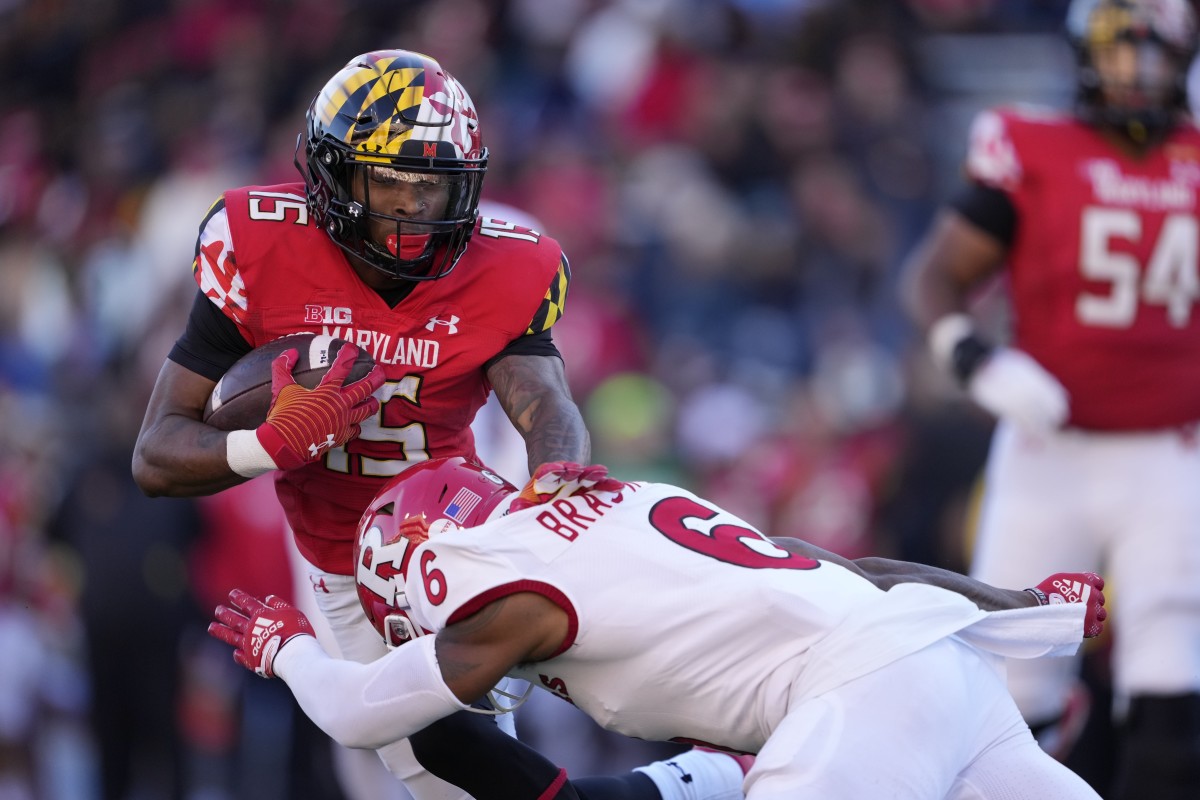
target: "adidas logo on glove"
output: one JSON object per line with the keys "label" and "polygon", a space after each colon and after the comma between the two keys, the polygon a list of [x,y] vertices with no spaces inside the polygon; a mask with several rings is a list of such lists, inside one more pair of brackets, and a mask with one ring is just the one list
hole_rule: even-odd
{"label": "adidas logo on glove", "polygon": [[252,646],[251,653],[257,659],[263,651],[264,646],[268,643],[271,636],[283,627],[282,621],[273,621],[264,617],[258,617],[254,623],[252,633]]}
{"label": "adidas logo on glove", "polygon": [[1097,573],[1057,573],[1044,580],[1035,587],[1024,590],[1033,595],[1041,606],[1052,605],[1080,604],[1085,606],[1084,638],[1092,638],[1103,633],[1103,623],[1107,616],[1107,612],[1104,608],[1105,598],[1103,593],[1104,581]]}
{"label": "adidas logo on glove", "polygon": [[1075,603],[1085,602],[1086,596],[1091,587],[1077,581],[1070,581],[1063,579],[1053,581],[1052,585],[1055,592],[1049,593],[1048,600],[1049,604]]}

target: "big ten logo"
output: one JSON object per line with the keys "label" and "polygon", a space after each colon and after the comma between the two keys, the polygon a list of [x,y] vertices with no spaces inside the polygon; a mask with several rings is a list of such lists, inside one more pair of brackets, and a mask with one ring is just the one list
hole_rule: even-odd
{"label": "big ten logo", "polygon": [[305,323],[314,324],[346,325],[352,323],[352,313],[349,307],[337,307],[317,305],[305,305]]}
{"label": "big ten logo", "polygon": [[574,701],[570,697],[565,682],[561,678],[548,676],[544,674],[538,674],[539,680],[546,689],[560,698],[574,705]]}

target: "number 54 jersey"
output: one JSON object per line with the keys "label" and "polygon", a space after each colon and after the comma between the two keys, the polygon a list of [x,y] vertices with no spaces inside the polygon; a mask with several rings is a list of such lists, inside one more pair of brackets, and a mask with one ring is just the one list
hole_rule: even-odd
{"label": "number 54 jersey", "polygon": [[744,521],[676,486],[632,483],[618,493],[588,493],[525,509],[474,528],[437,534],[414,550],[404,585],[414,621],[432,632],[464,619],[496,599],[519,592],[539,592],[566,612],[570,628],[556,655],[512,672],[574,704],[605,727],[637,738],[711,744],[756,753],[791,706],[887,665],[947,636],[987,626],[997,642],[1005,637],[995,632],[1014,622],[1025,637],[1031,613],[1048,639],[1022,642],[1025,657],[1077,647],[1082,637],[1082,606],[1064,605],[989,614],[959,595],[927,585],[901,584],[886,592],[840,565],[809,559],[780,549]]}
{"label": "number 54 jersey", "polygon": [[317,332],[345,339],[370,353],[386,373],[379,415],[361,424],[361,436],[304,467],[276,474],[276,490],[302,553],[312,563],[331,573],[352,574],[352,543],[359,518],[383,483],[413,462],[449,455],[475,456],[470,424],[491,389],[484,370],[487,362],[520,336],[544,332],[561,317],[570,272],[559,245],[549,237],[502,221],[481,218],[462,258],[448,277],[420,283],[394,308],[359,278],[342,253],[310,219],[301,183],[227,191],[202,227],[194,270],[201,289],[237,326],[244,339],[254,347],[296,332]]}
{"label": "number 54 jersey", "polygon": [[1124,151],[1097,129],[1065,114],[1012,109],[986,111],[975,119],[965,168],[970,178],[1007,194],[1018,216],[1008,262],[1016,343],[1056,376],[1070,393],[1071,426],[1101,430],[1138,430],[1171,427],[1200,420],[1200,315],[1195,308],[1200,292],[1200,212],[1196,198],[1200,180],[1200,131],[1190,124],[1177,126],[1162,143],[1139,157]]}

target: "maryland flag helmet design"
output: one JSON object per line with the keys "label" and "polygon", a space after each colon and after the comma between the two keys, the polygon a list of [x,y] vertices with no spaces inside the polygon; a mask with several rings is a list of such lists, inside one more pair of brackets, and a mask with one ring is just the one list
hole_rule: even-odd
{"label": "maryland flag helmet design", "polygon": [[[465,250],[474,226],[488,154],[482,140],[477,112],[465,89],[431,57],[403,50],[380,50],[356,57],[328,81],[308,109],[306,132],[302,135],[304,166],[300,165],[298,142],[297,164],[305,178],[308,202],[315,220],[340,248],[392,277],[416,281],[437,279],[450,273]],[[398,214],[378,201],[381,183],[408,183],[432,197],[430,215],[416,217]],[[371,192],[374,185],[379,207],[372,207]]]}

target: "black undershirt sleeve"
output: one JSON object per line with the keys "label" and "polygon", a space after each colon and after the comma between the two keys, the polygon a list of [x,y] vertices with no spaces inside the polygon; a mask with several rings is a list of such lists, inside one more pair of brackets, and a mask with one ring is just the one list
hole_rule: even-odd
{"label": "black undershirt sleeve", "polygon": [[969,221],[994,237],[1006,246],[1011,246],[1015,235],[1017,223],[1017,214],[1009,196],[1001,190],[971,181],[951,200],[950,206]]}
{"label": "black undershirt sleeve", "polygon": [[551,329],[548,328],[538,333],[523,335],[509,343],[504,349],[487,361],[484,365],[485,372],[494,364],[505,357],[513,355],[553,356],[562,359],[561,355],[552,339]]}
{"label": "black undershirt sleeve", "polygon": [[215,382],[243,355],[251,351],[252,347],[242,336],[236,325],[202,292],[198,290],[194,299],[185,330],[168,354],[168,359]]}

